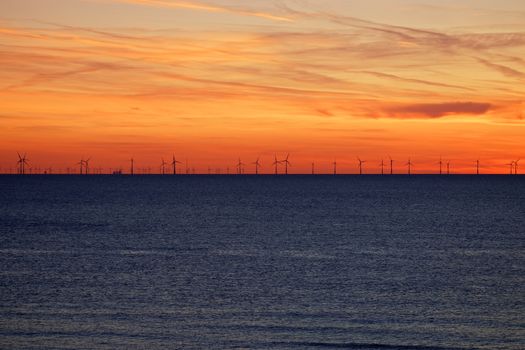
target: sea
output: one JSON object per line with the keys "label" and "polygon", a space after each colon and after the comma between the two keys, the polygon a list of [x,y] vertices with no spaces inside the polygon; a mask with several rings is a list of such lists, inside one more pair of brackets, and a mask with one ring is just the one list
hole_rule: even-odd
{"label": "sea", "polygon": [[1,175],[0,180],[0,349],[362,349],[366,350],[525,349],[525,176],[432,176],[315,175],[263,176],[192,175],[160,176]]}

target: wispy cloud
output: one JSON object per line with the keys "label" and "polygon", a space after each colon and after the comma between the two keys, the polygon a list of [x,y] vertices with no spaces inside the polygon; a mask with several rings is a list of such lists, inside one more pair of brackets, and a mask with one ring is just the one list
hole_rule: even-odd
{"label": "wispy cloud", "polygon": [[477,58],[478,61],[484,65],[499,72],[504,75],[512,78],[516,78],[525,79],[525,73],[519,71],[504,65],[499,64],[491,62],[487,60],[481,58]]}
{"label": "wispy cloud", "polygon": [[249,16],[258,17],[274,21],[284,21],[289,22],[294,20],[291,18],[261,11],[253,10],[247,7],[242,7],[220,6],[197,1],[157,0],[110,0],[112,1],[135,4],[138,5],[158,7],[187,9],[199,11],[214,12],[235,14],[245,16]]}
{"label": "wispy cloud", "polygon": [[[343,117],[425,118],[431,119],[452,115],[484,115],[491,111],[495,101],[518,95],[523,89],[507,82],[486,83],[480,90],[479,73],[489,69],[499,71],[508,77],[522,78],[524,74],[510,66],[514,63],[505,57],[517,57],[511,49],[521,43],[521,35],[490,33],[477,34],[445,33],[431,30],[388,25],[337,14],[318,12],[308,13],[287,9],[277,12],[296,22],[285,27],[260,28],[256,26],[222,32],[119,29],[71,26],[49,23],[43,28],[1,27],[0,35],[2,39],[0,61],[4,68],[3,90],[44,91],[59,94],[102,95],[115,98],[126,97],[143,101],[169,101],[169,107],[161,110],[184,110],[187,114],[194,101],[249,103],[259,110],[271,110],[277,114]],[[135,0],[111,0],[142,5],[193,9],[197,11],[237,13],[241,15],[258,16],[259,12],[250,8],[224,7],[199,1]],[[310,19],[339,23],[341,28],[322,29]],[[159,107],[153,112],[143,107],[136,113],[158,113]],[[487,101],[453,103],[459,96],[467,101]],[[303,26],[292,25],[303,20]],[[490,88],[499,95],[487,93]],[[478,57],[474,66],[471,57]]]}
{"label": "wispy cloud", "polygon": [[471,91],[475,91],[475,90],[467,87],[456,85],[442,83],[429,81],[418,79],[406,78],[391,74],[369,71],[363,71],[359,73],[367,74],[382,78],[391,79],[397,81],[426,85],[438,87],[450,88]]}

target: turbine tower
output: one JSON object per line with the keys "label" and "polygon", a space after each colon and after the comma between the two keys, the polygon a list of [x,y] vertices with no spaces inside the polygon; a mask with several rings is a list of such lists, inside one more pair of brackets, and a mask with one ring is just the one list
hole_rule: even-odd
{"label": "turbine tower", "polygon": [[261,166],[259,161],[260,157],[258,157],[256,161],[253,163],[251,164],[255,165],[255,174],[258,175],[259,173],[259,167]]}
{"label": "turbine tower", "polygon": [[383,159],[382,159],[380,164],[381,168],[381,175],[384,175],[384,170],[385,164]]}
{"label": "turbine tower", "polygon": [[439,165],[439,174],[442,175],[442,168],[443,162],[441,157],[440,156]]}
{"label": "turbine tower", "polygon": [[285,165],[285,175],[288,175],[288,166],[291,166],[291,164],[288,159],[289,159],[289,154],[287,154],[286,158],[283,160],[279,162],[286,164]]}
{"label": "turbine tower", "polygon": [[173,168],[173,175],[176,175],[177,173],[177,164],[181,164],[183,163],[177,160],[176,159],[175,155],[172,156],[172,160],[171,164]]}
{"label": "turbine tower", "polygon": [[362,175],[363,173],[363,163],[367,162],[362,160],[358,157],[357,157],[359,164],[359,174]]}
{"label": "turbine tower", "polygon": [[165,167],[167,164],[163,158],[161,158],[162,160],[160,167],[161,171],[161,174],[164,175],[165,173]]}
{"label": "turbine tower", "polygon": [[83,173],[83,169],[84,161],[82,157],[81,160],[77,163],[75,164],[79,165],[80,169],[79,167],[79,172],[81,176]]}
{"label": "turbine tower", "polygon": [[519,160],[514,161],[514,174],[517,175],[518,175],[518,164],[521,159],[517,159]]}
{"label": "turbine tower", "polygon": [[241,160],[239,157],[238,162],[236,166],[237,166],[237,172],[240,176],[243,172],[243,167],[245,164],[241,162]]}
{"label": "turbine tower", "polygon": [[411,175],[411,169],[413,165],[413,163],[412,163],[410,158],[409,158],[407,163],[406,164],[408,168],[408,175]]}
{"label": "turbine tower", "polygon": [[476,174],[479,175],[480,173],[480,163],[479,159],[477,160],[476,161]]}
{"label": "turbine tower", "polygon": [[130,160],[130,175],[134,175],[134,160],[132,157]]}
{"label": "turbine tower", "polygon": [[275,175],[279,174],[278,173],[278,166],[281,162],[277,160],[277,158],[275,154],[274,157],[274,162],[271,164],[274,165],[275,171]]}
{"label": "turbine tower", "polygon": [[17,152],[18,157],[19,159],[17,163],[19,168],[18,172],[20,175],[24,175],[25,173],[25,166],[28,165],[28,159],[26,159],[26,154],[24,153],[23,157]]}
{"label": "turbine tower", "polygon": [[311,174],[314,175],[315,173],[315,164],[316,163],[312,162],[311,167]]}
{"label": "turbine tower", "polygon": [[334,160],[333,165],[333,175],[337,175],[337,162],[338,161]]}
{"label": "turbine tower", "polygon": [[394,161],[390,156],[389,154],[390,164],[390,175],[393,175],[393,165]]}
{"label": "turbine tower", "polygon": [[89,162],[91,159],[92,158],[88,158],[88,159],[84,161],[85,167],[85,174],[88,175],[89,171]]}
{"label": "turbine tower", "polygon": [[450,161],[447,161],[446,166],[447,175],[451,174],[450,173]]}
{"label": "turbine tower", "polygon": [[23,164],[23,159],[20,154],[20,153],[17,152],[18,158],[17,164],[18,170],[18,174],[21,175],[23,174],[23,168],[24,162]]}
{"label": "turbine tower", "polygon": [[510,166],[510,175],[513,175],[514,171],[514,161],[509,162],[511,163],[505,164],[506,165]]}

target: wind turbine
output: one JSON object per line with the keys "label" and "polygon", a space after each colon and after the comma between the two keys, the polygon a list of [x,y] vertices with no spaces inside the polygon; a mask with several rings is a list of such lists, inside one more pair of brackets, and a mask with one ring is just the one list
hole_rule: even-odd
{"label": "wind turbine", "polygon": [[511,163],[505,164],[506,165],[510,166],[510,175],[513,175],[514,169],[514,161],[509,162]]}
{"label": "wind turbine", "polygon": [[255,165],[255,174],[258,175],[259,173],[259,167],[261,166],[259,161],[260,157],[258,157],[256,161],[251,164]]}
{"label": "wind turbine", "polygon": [[242,163],[242,162],[240,158],[238,160],[237,166],[236,164],[237,168],[237,172],[240,176],[243,172],[243,166],[246,164]]}
{"label": "wind turbine", "polygon": [[479,159],[477,160],[476,161],[476,174],[479,175],[480,173],[480,163]]}
{"label": "wind turbine", "polygon": [[84,161],[85,167],[85,174],[88,175],[89,171],[89,164],[90,158],[88,158],[88,159]]}
{"label": "wind turbine", "polygon": [[80,166],[79,172],[81,176],[83,173],[83,167],[84,163],[83,156],[80,161],[77,163],[76,164]]}
{"label": "wind turbine", "polygon": [[411,168],[413,165],[413,163],[412,163],[410,158],[409,158],[407,163],[406,164],[408,168],[408,175],[411,175]]}
{"label": "wind turbine", "polygon": [[173,168],[173,175],[176,175],[177,174],[177,170],[176,168],[177,164],[181,164],[183,163],[177,160],[176,159],[175,155],[173,155],[172,158],[172,162],[171,164]]}
{"label": "wind turbine", "polygon": [[287,154],[286,158],[283,160],[279,162],[286,164],[285,165],[285,175],[288,175],[288,166],[291,166],[291,164],[288,159],[289,159],[289,154]]}
{"label": "wind turbine", "polygon": [[357,157],[359,164],[359,174],[362,175],[363,173],[363,164],[367,162],[362,160],[358,157]]}
{"label": "wind turbine", "polygon": [[517,175],[518,175],[518,164],[521,159],[517,159],[519,160],[514,161],[515,168],[514,170],[514,174]]}
{"label": "wind turbine", "polygon": [[447,161],[446,165],[447,171],[447,175],[451,174],[450,173],[450,161]]}
{"label": "wind turbine", "polygon": [[312,162],[311,167],[311,174],[314,175],[315,173],[315,164],[316,163]]}
{"label": "wind turbine", "polygon": [[381,175],[384,175],[384,170],[385,164],[383,159],[382,159],[380,164],[381,168]]}
{"label": "wind turbine", "polygon": [[17,154],[19,158],[18,162],[17,162],[19,167],[19,171],[18,171],[21,175],[25,174],[25,166],[28,165],[28,159],[26,159],[26,155],[25,152],[23,158],[17,151]]}
{"label": "wind turbine", "polygon": [[442,175],[442,168],[443,162],[441,157],[440,156],[439,165],[439,174]]}
{"label": "wind turbine", "polygon": [[337,162],[338,161],[334,160],[333,165],[333,175],[337,175]]}
{"label": "wind turbine", "polygon": [[390,175],[393,175],[393,165],[394,161],[389,154],[390,164]]}
{"label": "wind turbine", "polygon": [[160,167],[162,175],[166,174],[165,173],[165,167],[167,164],[163,158],[161,158],[162,160]]}
{"label": "wind turbine", "polygon": [[19,175],[22,175],[23,171],[23,159],[20,154],[21,153],[17,152],[18,158],[19,158],[17,162],[18,172]]}
{"label": "wind turbine", "polygon": [[24,154],[22,161],[23,165],[22,163],[23,167],[23,172],[25,175],[25,166],[28,165],[29,165],[28,162],[30,160],[26,159],[26,154]]}
{"label": "wind turbine", "polygon": [[278,166],[281,162],[277,160],[277,158],[275,154],[274,157],[274,161],[272,165],[274,165],[275,171],[275,175],[279,174],[278,173]]}
{"label": "wind turbine", "polygon": [[134,160],[132,157],[130,160],[131,165],[130,163],[131,166],[130,167],[130,175],[134,175]]}

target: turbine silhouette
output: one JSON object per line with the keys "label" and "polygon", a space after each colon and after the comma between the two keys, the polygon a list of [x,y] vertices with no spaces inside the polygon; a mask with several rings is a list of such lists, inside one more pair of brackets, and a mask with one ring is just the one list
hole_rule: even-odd
{"label": "turbine silhouette", "polygon": [[17,152],[18,157],[19,159],[17,163],[19,168],[18,172],[20,175],[24,175],[25,173],[25,166],[28,165],[28,159],[26,159],[26,155],[25,152],[23,156],[22,156]]}
{"label": "turbine silhouette", "polygon": [[167,164],[163,158],[161,158],[162,160],[160,167],[161,173],[163,175],[165,175],[165,168]]}
{"label": "turbine silhouette", "polygon": [[177,160],[176,159],[175,155],[172,156],[172,160],[171,164],[173,168],[173,175],[176,175],[177,173],[177,164],[181,164],[183,163]]}
{"label": "turbine silhouette", "polygon": [[408,175],[411,175],[411,169],[413,165],[413,163],[412,163],[410,158],[409,158],[407,163],[406,164],[408,168]]}
{"label": "turbine silhouette", "polygon": [[80,161],[75,165],[79,165],[79,172],[81,176],[83,173],[83,169],[84,163],[83,156]]}
{"label": "turbine silhouette", "polygon": [[84,171],[85,169],[85,174],[88,175],[89,173],[89,163],[91,159],[92,158],[88,158],[88,159],[84,161],[85,168]]}
{"label": "turbine silhouette", "polygon": [[287,154],[286,158],[283,160],[279,162],[286,164],[285,165],[285,175],[288,175],[288,166],[291,166],[291,164],[288,159],[289,159],[289,154]]}
{"label": "turbine silhouette", "polygon": [[255,165],[255,174],[258,175],[259,173],[259,168],[261,165],[259,161],[260,157],[258,157],[256,161],[251,164]]}
{"label": "turbine silhouette", "polygon": [[358,157],[357,157],[359,164],[359,174],[362,175],[363,173],[363,164],[367,162],[362,160]]}
{"label": "turbine silhouette", "polygon": [[237,172],[240,176],[243,172],[243,167],[245,164],[241,162],[241,160],[239,157],[238,162],[236,166],[237,166]]}
{"label": "turbine silhouette", "polygon": [[275,171],[275,175],[279,174],[278,173],[278,166],[281,162],[277,160],[277,158],[275,154],[274,157],[274,162],[271,164],[274,165]]}

